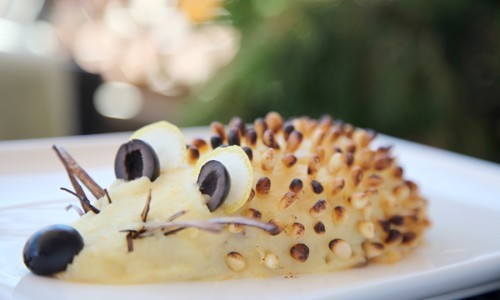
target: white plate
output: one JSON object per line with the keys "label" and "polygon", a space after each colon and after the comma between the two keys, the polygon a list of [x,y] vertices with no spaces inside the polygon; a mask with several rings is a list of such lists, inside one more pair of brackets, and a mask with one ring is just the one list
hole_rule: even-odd
{"label": "white plate", "polygon": [[[405,170],[405,176],[414,180],[420,185],[423,193],[430,201],[430,212],[433,225],[427,236],[426,243],[401,262],[393,265],[376,265],[324,275],[300,276],[296,278],[279,278],[214,282],[185,282],[129,286],[113,286],[70,283],[31,275],[23,265],[21,254],[24,243],[30,234],[45,225],[68,222],[76,218],[76,213],[64,211],[64,207],[71,201],[71,197],[58,189],[70,185],[62,167],[49,147],[54,143],[64,146],[97,181],[106,187],[114,178],[112,164],[117,146],[127,138],[124,134],[107,135],[28,141],[0,142],[0,299],[107,299],[119,297],[123,299],[153,298],[188,299],[200,298],[207,299],[290,299],[363,298],[404,299],[437,297],[441,299],[462,297],[500,288],[500,166],[475,159],[392,138],[381,136],[377,142],[385,145],[390,144],[395,146],[395,153]],[[201,129],[184,130],[189,137],[199,134]]]}

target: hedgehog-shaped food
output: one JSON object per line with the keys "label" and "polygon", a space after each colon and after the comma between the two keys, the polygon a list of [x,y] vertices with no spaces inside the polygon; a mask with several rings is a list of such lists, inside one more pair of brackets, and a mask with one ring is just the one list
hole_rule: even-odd
{"label": "hedgehog-shaped food", "polygon": [[[57,225],[42,229],[29,239],[24,250],[25,264],[35,273],[75,281],[126,284],[179,280],[206,280],[254,277],[287,276],[328,272],[365,265],[369,262],[396,262],[420,243],[429,224],[426,213],[427,202],[420,194],[416,184],[403,178],[403,170],[390,154],[390,148],[370,149],[374,133],[326,117],[316,120],[304,117],[284,121],[279,114],[271,112],[264,118],[256,119],[251,127],[238,118],[233,118],[227,127],[217,121],[211,124],[211,137],[194,139],[187,144],[178,128],[167,122],[154,123],[136,131],[128,142],[119,147],[115,163],[116,181],[106,189],[100,188],[62,148],[53,146],[69,174],[74,191],[66,190],[78,197],[82,206],[81,217],[70,226]],[[97,199],[92,204],[78,182],[83,183]]]}

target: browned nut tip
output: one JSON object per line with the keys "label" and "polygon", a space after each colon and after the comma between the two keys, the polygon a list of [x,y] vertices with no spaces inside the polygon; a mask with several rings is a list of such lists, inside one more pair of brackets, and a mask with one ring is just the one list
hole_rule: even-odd
{"label": "browned nut tip", "polygon": [[326,231],[326,229],[324,223],[320,221],[318,221],[314,226],[314,230],[317,234],[321,235],[325,233]]}
{"label": "browned nut tip", "polygon": [[347,152],[345,155],[346,163],[348,166],[352,166],[354,162],[354,156],[352,152]]}
{"label": "browned nut tip", "polygon": [[271,182],[269,178],[267,177],[262,177],[260,178],[259,178],[256,184],[256,190],[257,194],[264,195],[270,194],[269,193],[271,186]]}
{"label": "browned nut tip", "polygon": [[280,114],[279,114],[275,112],[270,112],[266,115],[265,120],[267,127],[275,133],[279,131],[281,128],[283,124],[283,120]]}
{"label": "browned nut tip", "polygon": [[227,135],[228,145],[235,145],[239,146],[241,142],[240,137],[240,132],[238,128],[230,128]]}
{"label": "browned nut tip", "polygon": [[351,171],[351,178],[353,182],[354,186],[358,186],[360,183],[362,181],[364,172],[363,171],[359,166],[354,166]]}
{"label": "browned nut tip", "polygon": [[273,170],[276,164],[277,158],[275,153],[273,149],[269,148],[263,153],[262,157],[261,166],[263,170],[268,171]]}
{"label": "browned nut tip", "polygon": [[240,117],[236,116],[232,118],[229,123],[229,127],[236,128],[239,130],[241,136],[244,136],[246,132],[246,125],[242,119]]}
{"label": "browned nut tip", "polygon": [[278,208],[281,210],[284,210],[291,206],[291,205],[295,203],[298,198],[298,196],[293,192],[288,192],[284,194],[284,195],[281,199],[278,204]]}
{"label": "browned nut tip", "polygon": [[226,137],[225,128],[223,124],[217,121],[215,121],[210,124],[211,131],[221,137],[222,141],[226,141]]}
{"label": "browned nut tip", "polygon": [[208,145],[206,141],[202,139],[198,138],[195,139],[194,138],[191,144],[198,149],[203,151],[204,150],[208,147]]}
{"label": "browned nut tip", "polygon": [[345,241],[341,239],[334,239],[329,242],[329,247],[332,252],[338,257],[342,259],[347,259],[351,258],[352,254],[352,249],[350,245]]}
{"label": "browned nut tip", "polygon": [[305,227],[303,224],[296,222],[287,228],[287,235],[295,239],[297,239],[303,236],[305,231]]}
{"label": "browned nut tip", "polygon": [[342,206],[338,206],[334,208],[333,213],[333,217],[334,221],[336,224],[340,224],[341,223],[347,219],[347,213],[346,209]]}
{"label": "browned nut tip", "polygon": [[295,130],[290,133],[287,143],[286,151],[289,152],[295,152],[299,147],[303,139],[303,136],[301,132]]}
{"label": "browned nut tip", "polygon": [[254,122],[254,128],[258,136],[262,137],[264,133],[265,130],[267,130],[267,125],[263,118],[257,118]]}
{"label": "browned nut tip", "polygon": [[325,151],[324,147],[320,146],[317,146],[319,147],[316,147],[315,153],[320,159],[322,162],[325,158]]}
{"label": "browned nut tip", "polygon": [[324,189],[321,183],[315,180],[312,180],[311,182],[311,186],[314,193],[317,194],[321,194],[324,190]]}
{"label": "browned nut tip", "polygon": [[340,178],[336,178],[333,183],[332,188],[331,194],[334,195],[335,195],[341,191],[342,191],[345,185],[345,181],[344,179],[339,177]]}
{"label": "browned nut tip", "polygon": [[366,178],[365,183],[367,186],[374,187],[382,185],[384,183],[384,179],[380,176],[376,174],[372,174]]}
{"label": "browned nut tip", "polygon": [[387,155],[379,155],[379,156],[375,158],[374,164],[374,168],[379,171],[385,170],[386,169],[392,164],[393,160],[394,159]]}
{"label": "browned nut tip", "polygon": [[250,129],[248,129],[245,135],[247,145],[252,146],[254,146],[256,143],[257,139],[257,135],[256,131],[252,128]]}
{"label": "browned nut tip", "polygon": [[245,211],[244,216],[251,219],[260,220],[262,219],[262,215],[259,210],[252,208],[250,208]]}
{"label": "browned nut tip", "polygon": [[284,225],[279,221],[275,219],[271,219],[268,223],[273,225],[275,226],[273,230],[271,231],[268,232],[273,236],[280,234],[284,229]]}
{"label": "browned nut tip", "polygon": [[246,267],[246,263],[243,257],[240,253],[236,252],[229,252],[226,256],[226,263],[229,268],[230,269],[236,272],[238,272],[243,271]]}
{"label": "browned nut tip", "polygon": [[295,165],[297,161],[297,159],[293,154],[287,153],[289,154],[285,154],[282,158],[282,164],[289,168]]}
{"label": "browned nut tip", "polygon": [[309,211],[312,217],[317,217],[321,215],[327,208],[327,201],[323,199],[320,199],[311,207],[310,211]]}
{"label": "browned nut tip", "polygon": [[384,242],[387,244],[397,243],[398,242],[402,242],[403,238],[403,236],[399,231],[395,229],[391,229],[388,233],[388,234]]}
{"label": "browned nut tip", "polygon": [[393,176],[396,178],[402,178],[404,171],[402,167],[398,166],[394,168],[393,172]]}
{"label": "browned nut tip", "polygon": [[255,195],[256,194],[254,189],[252,188],[251,190],[248,198],[247,201],[248,202],[252,201],[254,199]]}
{"label": "browned nut tip", "polygon": [[315,155],[313,155],[309,160],[308,164],[308,168],[307,170],[309,175],[313,174],[317,172],[320,166],[320,160],[319,156]]}
{"label": "browned nut tip", "polygon": [[301,179],[297,178],[294,178],[290,183],[289,188],[292,192],[297,193],[301,191],[303,187],[303,183]]}
{"label": "browned nut tip", "polygon": [[188,154],[188,159],[190,163],[196,162],[199,158],[200,154],[198,148],[197,148],[193,146],[189,146],[187,150]]}
{"label": "browned nut tip", "polygon": [[300,262],[304,262],[308,259],[309,253],[309,248],[304,244],[301,243],[293,245],[290,249],[290,254],[296,261]]}
{"label": "browned nut tip", "polygon": [[283,125],[283,129],[284,137],[285,141],[287,141],[290,135],[290,133],[294,131],[295,129],[292,122],[288,121]]}
{"label": "browned nut tip", "polygon": [[263,138],[263,144],[267,146],[274,149],[279,149],[279,145],[277,143],[275,139],[274,134],[270,129],[268,129],[264,131]]}
{"label": "browned nut tip", "polygon": [[403,235],[402,244],[407,245],[407,244],[411,244],[416,238],[416,234],[413,232],[404,232]]}
{"label": "browned nut tip", "polygon": [[401,226],[404,225],[404,217],[400,215],[393,215],[387,220],[392,224],[393,224],[397,226]]}
{"label": "browned nut tip", "polygon": [[233,233],[236,234],[241,233],[245,231],[245,226],[241,224],[233,223],[232,224],[228,224],[227,229],[229,233]]}
{"label": "browned nut tip", "polygon": [[243,149],[243,150],[247,155],[247,156],[251,162],[253,159],[253,153],[252,149],[246,146],[241,148]]}
{"label": "browned nut tip", "polygon": [[379,256],[384,252],[385,248],[383,244],[375,242],[371,242],[367,241],[362,244],[362,247],[365,252],[366,257],[369,258],[373,258]]}
{"label": "browned nut tip", "polygon": [[407,184],[405,184],[404,182],[400,184],[393,189],[392,194],[399,199],[405,199],[409,197],[411,193],[411,191]]}

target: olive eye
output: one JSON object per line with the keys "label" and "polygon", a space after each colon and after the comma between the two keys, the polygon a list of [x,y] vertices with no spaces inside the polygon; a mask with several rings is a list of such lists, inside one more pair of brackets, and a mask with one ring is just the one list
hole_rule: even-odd
{"label": "olive eye", "polygon": [[210,212],[212,212],[222,205],[222,204],[226,199],[229,193],[231,182],[229,174],[227,170],[221,162],[215,160],[211,160],[204,164],[201,169],[197,181],[199,188],[200,192],[209,196],[210,197],[206,204]]}
{"label": "olive eye", "polygon": [[68,264],[72,262],[75,255],[79,253],[84,246],[83,238],[75,228],[65,225],[53,225],[48,227],[44,228],[33,234],[26,243],[23,252],[23,257],[25,265],[34,273],[40,275],[51,275],[66,270]]}
{"label": "olive eye", "polygon": [[198,183],[201,193],[209,195],[210,199],[207,204],[208,208],[212,212],[219,207],[226,214],[230,214],[241,208],[248,200],[252,189],[253,171],[250,161],[244,150],[239,146],[219,147],[199,158],[196,164],[194,171],[198,176]]}
{"label": "olive eye", "polygon": [[142,140],[134,139],[120,146],[115,159],[115,174],[117,178],[129,181],[145,176],[154,181],[159,175],[160,171],[158,158],[155,152],[151,146]]}

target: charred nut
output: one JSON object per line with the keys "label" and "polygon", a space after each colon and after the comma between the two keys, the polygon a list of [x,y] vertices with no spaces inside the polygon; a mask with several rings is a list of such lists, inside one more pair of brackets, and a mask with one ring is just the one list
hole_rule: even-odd
{"label": "charred nut", "polygon": [[296,244],[290,248],[290,254],[296,261],[300,262],[304,262],[308,259],[309,253],[309,249],[305,244],[299,243],[300,244]]}
{"label": "charred nut", "polygon": [[240,140],[240,132],[238,128],[230,128],[228,131],[227,139],[228,141],[228,145],[235,145],[239,146],[241,141]]}
{"label": "charred nut", "polygon": [[263,177],[259,178],[256,184],[256,190],[257,194],[263,195],[267,195],[269,193],[271,186],[271,182],[269,178],[267,177]]}
{"label": "charred nut", "polygon": [[324,223],[320,221],[318,221],[314,226],[314,230],[317,234],[321,235],[325,233],[326,231],[326,229]]}
{"label": "charred nut", "polygon": [[189,146],[187,150],[188,156],[188,161],[192,163],[197,161],[200,155],[198,148],[197,148],[193,146]]}
{"label": "charred nut", "polygon": [[342,206],[338,206],[334,208],[333,213],[333,217],[334,223],[338,225],[339,224],[343,223],[347,218],[347,213],[346,209]]}
{"label": "charred nut", "polygon": [[287,235],[295,239],[301,238],[304,235],[305,229],[304,225],[300,223],[296,222],[287,227]]}
{"label": "charred nut", "polygon": [[246,141],[247,145],[252,146],[254,146],[256,143],[257,139],[257,135],[256,131],[252,128],[247,130],[245,135],[246,139]]}
{"label": "charred nut", "polygon": [[287,143],[286,151],[289,152],[295,152],[299,147],[303,139],[303,136],[301,132],[295,130],[290,133]]}
{"label": "charred nut", "polygon": [[314,193],[317,194],[321,194],[324,190],[324,189],[321,183],[315,180],[312,180],[311,182],[311,186]]}
{"label": "charred nut", "polygon": [[345,185],[345,181],[343,178],[339,177],[340,178],[336,178],[333,183],[332,188],[331,194],[334,195],[335,195],[341,191],[342,191]]}
{"label": "charred nut", "polygon": [[347,259],[351,258],[352,254],[352,249],[350,245],[345,241],[341,239],[334,239],[329,242],[329,247],[332,252],[338,257],[342,259]]}
{"label": "charred nut", "polygon": [[287,140],[288,140],[290,133],[295,130],[295,129],[292,122],[288,121],[283,125],[284,139]]}
{"label": "charred nut", "polygon": [[226,263],[229,268],[234,271],[237,272],[243,271],[246,267],[246,263],[243,257],[240,253],[236,252],[229,252],[226,256]]}
{"label": "charred nut", "polygon": [[301,179],[298,178],[294,178],[290,183],[289,188],[291,192],[297,193],[301,191],[303,187],[303,183]]}
{"label": "charred nut", "polygon": [[282,163],[287,167],[292,167],[297,161],[297,159],[295,155],[288,153],[289,154],[285,154],[282,158]]}
{"label": "charred nut", "polygon": [[221,137],[222,141],[226,140],[226,136],[225,129],[223,124],[217,121],[215,121],[210,124],[211,131]]}
{"label": "charred nut", "polygon": [[243,120],[239,117],[236,116],[231,119],[229,123],[229,127],[236,128],[239,130],[241,136],[245,135],[246,131],[246,125]]}
{"label": "charred nut", "polygon": [[251,162],[253,159],[253,153],[252,149],[246,146],[241,148],[243,149],[243,150],[247,155],[247,156]]}
{"label": "charred nut", "polygon": [[270,219],[272,220],[269,220],[268,224],[271,224],[275,226],[275,229],[269,232],[270,234],[274,236],[279,234],[284,230],[284,226],[279,220],[275,219]]}
{"label": "charred nut", "polygon": [[274,133],[269,129],[268,129],[264,131],[263,138],[263,144],[269,147],[274,149],[278,149],[280,148],[278,144],[275,139]]}
{"label": "charred nut", "polygon": [[286,209],[295,203],[298,198],[296,194],[295,193],[290,191],[290,192],[285,193],[281,199],[278,204],[278,208],[281,210],[285,210]]}
{"label": "charred nut", "polygon": [[320,199],[312,206],[309,212],[312,217],[317,217],[321,215],[327,208],[327,201],[323,199]]}
{"label": "charred nut", "polygon": [[212,137],[211,135],[210,142],[213,149],[214,149],[222,145],[223,141],[222,137],[219,135],[213,135]]}
{"label": "charred nut", "polygon": [[309,160],[308,165],[308,167],[307,171],[309,175],[317,172],[320,166],[320,159],[318,155],[313,155]]}
{"label": "charred nut", "polygon": [[244,214],[245,217],[256,220],[260,220],[262,219],[262,215],[258,210],[253,208],[250,208],[246,210]]}

